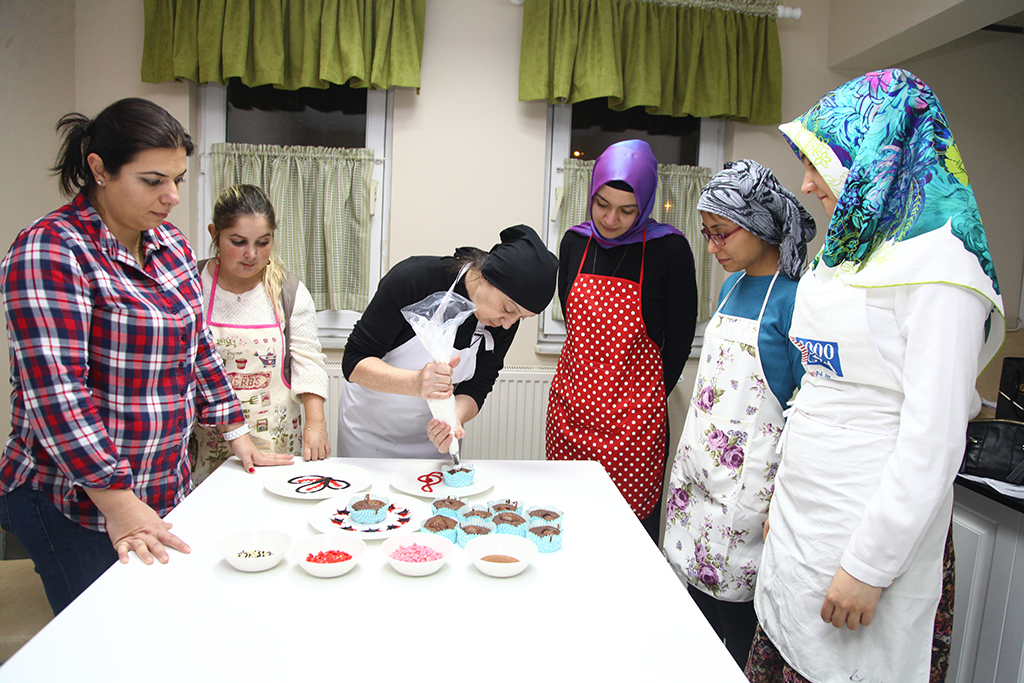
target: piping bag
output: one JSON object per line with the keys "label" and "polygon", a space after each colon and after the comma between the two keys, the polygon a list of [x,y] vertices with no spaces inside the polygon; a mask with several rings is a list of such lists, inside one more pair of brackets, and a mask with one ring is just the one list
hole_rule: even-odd
{"label": "piping bag", "polygon": [[[449,363],[454,353],[455,337],[458,328],[477,308],[470,300],[454,291],[455,284],[460,280],[471,264],[465,264],[450,288],[444,292],[435,292],[419,302],[404,307],[400,310],[435,363]],[[443,399],[428,399],[427,403],[433,417],[454,429],[458,422],[455,395]],[[455,465],[460,465],[460,452],[459,441],[453,436],[448,450]]]}

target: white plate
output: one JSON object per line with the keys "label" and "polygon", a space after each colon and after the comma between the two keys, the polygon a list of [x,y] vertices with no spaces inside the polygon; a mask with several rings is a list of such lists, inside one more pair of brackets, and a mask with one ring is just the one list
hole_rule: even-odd
{"label": "white plate", "polygon": [[372,475],[362,468],[347,464],[329,461],[304,462],[300,460],[296,465],[276,467],[271,470],[264,479],[264,488],[271,493],[290,498],[316,500],[354,494],[369,488],[372,483]]}
{"label": "white plate", "polygon": [[473,463],[475,468],[474,482],[468,487],[450,487],[442,482],[441,466],[451,464],[450,460],[440,461],[425,460],[400,469],[392,474],[390,480],[391,486],[404,493],[427,498],[433,498],[453,496],[460,497],[470,496],[487,491],[494,486],[494,477],[490,472]]}
{"label": "white plate", "polygon": [[312,508],[308,519],[311,526],[323,533],[333,533],[346,532],[359,534],[365,541],[418,531],[430,512],[429,507],[420,501],[402,496],[387,496],[390,500],[389,510],[383,522],[376,524],[359,524],[351,521],[348,503],[350,497],[342,496],[322,501]]}

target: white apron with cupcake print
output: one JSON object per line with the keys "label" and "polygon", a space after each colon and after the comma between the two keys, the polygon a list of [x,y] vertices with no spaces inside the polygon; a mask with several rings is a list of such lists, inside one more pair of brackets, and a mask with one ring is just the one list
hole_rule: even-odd
{"label": "white apron with cupcake print", "polygon": [[[215,311],[216,296],[236,297],[239,307],[249,303],[256,309],[268,301],[262,284],[246,293],[236,294],[217,289],[219,266],[213,269],[213,282],[206,310],[207,320],[217,349],[223,360],[228,378],[238,397],[254,444],[261,450],[285,454],[301,455],[302,447],[301,407],[291,396],[290,385],[284,380],[282,364],[285,340],[280,322],[275,311],[273,322],[242,324],[224,322]],[[196,460],[193,469],[193,481],[197,485],[233,453],[217,429],[196,424],[194,430],[197,446]]]}
{"label": "white apron with cupcake print", "polygon": [[670,480],[664,548],[666,556],[681,579],[717,599],[732,602],[752,601],[762,548],[762,531],[773,489],[773,482],[780,458],[774,452],[784,424],[783,408],[770,388],[759,356],[758,339],[764,313],[777,277],[777,272],[767,291],[757,320],[724,315],[720,312],[743,277],[738,278],[707,327],[691,407],[684,426]]}

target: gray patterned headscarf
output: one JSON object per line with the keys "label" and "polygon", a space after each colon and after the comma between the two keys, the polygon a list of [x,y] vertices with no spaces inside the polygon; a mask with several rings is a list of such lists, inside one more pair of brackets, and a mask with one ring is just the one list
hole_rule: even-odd
{"label": "gray patterned headscarf", "polygon": [[806,256],[806,244],[816,233],[815,221],[795,196],[780,184],[772,172],[753,160],[744,159],[726,163],[723,170],[717,174],[702,188],[697,209],[725,217],[765,241],[780,247],[780,270],[791,279],[799,279],[804,268]]}

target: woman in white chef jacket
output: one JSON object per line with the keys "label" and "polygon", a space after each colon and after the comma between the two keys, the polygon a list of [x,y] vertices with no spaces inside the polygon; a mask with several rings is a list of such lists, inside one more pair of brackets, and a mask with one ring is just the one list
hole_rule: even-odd
{"label": "woman in white chef jacket", "polygon": [[788,339],[797,283],[805,267],[806,243],[816,235],[815,222],[798,199],[780,184],[771,171],[752,160],[731,161],[702,188],[697,207],[701,214],[708,250],[731,275],[722,286],[719,307],[705,331],[694,392],[671,474],[664,544],[664,554],[740,667],[745,665],[757,623],[753,605],[754,584],[762,548],[762,533],[779,459],[775,449],[784,424],[783,412],[803,374],[800,354]]}
{"label": "woman in white chef jacket", "polygon": [[967,420],[978,409],[975,379],[1000,346],[1004,330],[1001,296],[973,193],[940,103],[926,85],[905,70],[871,72],[829,93],[804,116],[780,127],[806,167],[803,191],[818,197],[831,218],[824,246],[799,284],[790,335],[802,354],[806,372],[787,423],[755,597],[759,623],[746,672],[752,682],[789,680],[926,682],[945,680],[952,615],[952,554],[950,526],[954,479],[963,455]]}
{"label": "woman in white chef jacket", "polygon": [[[476,415],[493,386],[522,318],[535,316],[552,301],[558,262],[533,229],[522,224],[501,231],[500,242],[488,252],[466,247],[458,249],[452,257],[416,256],[402,261],[386,274],[349,338],[343,358],[343,371],[347,380],[343,387],[339,417],[338,448],[342,457],[434,457],[447,452],[451,439],[464,436],[463,424]],[[458,329],[455,339],[455,354],[451,363],[435,363],[402,314],[401,309],[439,291],[451,289],[472,301],[477,309]],[[444,399],[454,394],[459,425],[449,426],[432,418],[425,399]]]}

